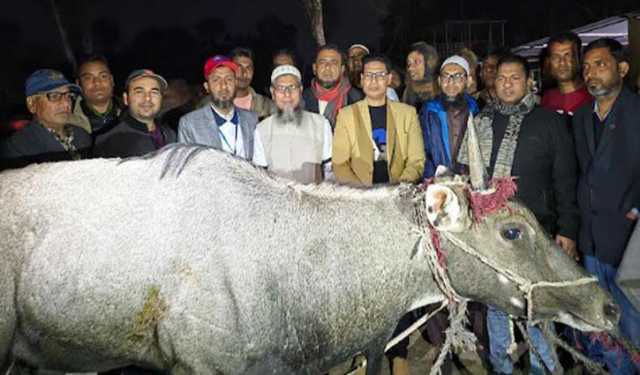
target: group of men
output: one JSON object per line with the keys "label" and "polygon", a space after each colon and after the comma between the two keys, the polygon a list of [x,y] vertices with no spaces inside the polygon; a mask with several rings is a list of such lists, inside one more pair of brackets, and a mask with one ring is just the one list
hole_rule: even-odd
{"label": "group of men", "polygon": [[[613,296],[622,309],[621,332],[636,345],[640,345],[640,315],[616,285],[615,276],[640,209],[640,158],[632,156],[640,149],[640,98],[622,83],[630,68],[624,47],[612,39],[595,40],[584,49],[576,35],[565,32],[550,39],[545,67],[558,85],[544,92],[541,101],[533,91],[532,76],[526,59],[510,54],[489,53],[480,67],[468,52],[448,57],[441,63],[436,49],[422,41],[412,45],[406,59],[407,76],[401,102],[392,87],[394,71],[387,57],[371,54],[366,45],[354,44],[345,55],[335,44],[319,47],[313,65],[314,78],[306,89],[294,59],[285,50],[275,54],[268,96],[260,95],[251,86],[254,70],[253,52],[244,48],[234,49],[229,56],[216,55],[207,59],[203,67],[203,87],[207,94],[197,108],[180,117],[177,132],[157,119],[169,83],[150,69],[136,69],[128,75],[121,98],[114,96],[114,78],[105,59],[96,56],[80,64],[75,85],[55,70],[36,70],[25,83],[26,103],[34,119],[22,130],[0,142],[1,167],[21,167],[34,162],[80,159],[90,157],[126,157],[146,154],[173,142],[203,145],[218,149],[300,183],[318,183],[324,180],[365,188],[377,184],[415,183],[434,176],[440,165],[463,175],[467,170],[467,127],[475,126],[485,166],[491,178],[518,177],[518,195],[561,248],[586,267]],[[511,341],[507,314],[488,306],[486,320],[489,339],[489,359],[494,372],[508,374],[514,370],[508,352]],[[587,344],[590,356],[604,363],[613,374],[633,374],[637,369],[627,352]],[[533,373],[553,371],[559,366],[540,332],[531,326],[532,343],[538,354],[530,356]],[[393,374],[407,374],[406,341],[391,356]],[[478,92],[476,71],[484,88]]]}

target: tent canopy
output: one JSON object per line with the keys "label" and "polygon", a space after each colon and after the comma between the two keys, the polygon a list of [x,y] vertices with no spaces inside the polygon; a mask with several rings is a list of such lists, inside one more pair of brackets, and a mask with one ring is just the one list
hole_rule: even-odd
{"label": "tent canopy", "polygon": [[[628,45],[628,17],[616,16],[604,19],[587,25],[572,29],[581,39],[584,46],[597,39],[606,37],[615,39],[624,45]],[[530,60],[537,60],[542,50],[547,47],[549,37],[545,37],[519,46],[512,49],[513,53],[524,57]]]}

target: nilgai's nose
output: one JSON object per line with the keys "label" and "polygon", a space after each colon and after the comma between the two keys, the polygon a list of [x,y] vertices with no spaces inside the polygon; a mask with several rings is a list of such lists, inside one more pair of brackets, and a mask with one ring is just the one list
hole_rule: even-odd
{"label": "nilgai's nose", "polygon": [[617,304],[613,303],[608,303],[604,305],[604,316],[614,322],[617,322],[619,318],[620,314],[620,309]]}

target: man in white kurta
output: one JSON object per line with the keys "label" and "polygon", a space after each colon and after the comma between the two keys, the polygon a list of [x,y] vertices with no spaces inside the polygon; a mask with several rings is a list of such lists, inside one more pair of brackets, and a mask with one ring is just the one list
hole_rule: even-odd
{"label": "man in white kurta", "polygon": [[327,119],[320,115],[302,110],[300,105],[302,88],[301,83],[301,75],[298,69],[290,65],[283,65],[274,69],[271,78],[271,92],[278,111],[257,125],[254,137],[253,163],[283,177],[289,178],[302,183],[318,183],[325,179],[332,178],[331,163],[332,134],[330,125]]}

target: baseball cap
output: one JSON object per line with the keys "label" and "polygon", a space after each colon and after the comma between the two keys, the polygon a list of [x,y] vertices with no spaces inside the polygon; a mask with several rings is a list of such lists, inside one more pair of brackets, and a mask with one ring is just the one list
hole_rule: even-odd
{"label": "baseball cap", "polygon": [[276,79],[284,75],[291,75],[295,76],[300,82],[302,80],[300,71],[294,66],[290,65],[280,65],[273,70],[271,77],[271,84],[275,83]]}
{"label": "baseball cap", "polygon": [[164,91],[167,89],[168,85],[167,81],[161,76],[155,73],[149,69],[136,69],[129,74],[126,80],[125,89],[129,87],[130,83],[140,78],[148,77],[156,79],[159,83],[161,87],[162,91]]}
{"label": "baseball cap", "polygon": [[449,64],[454,64],[458,65],[464,69],[467,75],[471,74],[470,73],[470,69],[469,64],[467,60],[461,56],[457,55],[453,55],[445,60],[442,64],[440,70]]}
{"label": "baseball cap", "polygon": [[221,66],[225,66],[232,70],[235,74],[239,66],[228,57],[221,55],[216,55],[206,60],[203,70],[205,80],[208,78],[209,74],[219,67]]}
{"label": "baseball cap", "polygon": [[63,86],[69,86],[70,89],[75,92],[80,93],[81,91],[79,86],[70,82],[61,72],[51,69],[40,69],[31,74],[25,81],[25,96],[28,97],[36,94],[50,91]]}

